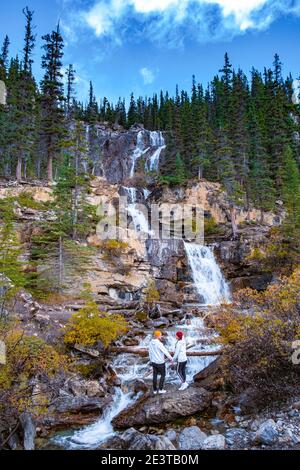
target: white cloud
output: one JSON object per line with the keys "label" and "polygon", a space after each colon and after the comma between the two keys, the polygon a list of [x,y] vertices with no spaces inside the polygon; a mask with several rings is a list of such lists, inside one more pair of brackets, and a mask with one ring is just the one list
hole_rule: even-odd
{"label": "white cloud", "polygon": [[140,69],[140,73],[143,79],[145,85],[147,85],[152,84],[155,80],[156,76],[154,71],[146,67],[144,67]]}
{"label": "white cloud", "polygon": [[[73,16],[73,27],[92,30],[97,37],[108,37],[115,42],[119,43],[125,38],[132,38],[135,34],[144,35],[148,39],[154,41],[162,41],[170,46],[176,46],[183,43],[185,35],[193,36],[201,42],[205,42],[232,37],[238,34],[242,34],[248,30],[261,30],[267,28],[274,20],[280,16],[289,14],[300,15],[300,0],[95,0],[94,4],[89,9],[68,13]],[[66,25],[66,29],[72,30],[72,26]],[[135,27],[131,31],[133,23]]]}

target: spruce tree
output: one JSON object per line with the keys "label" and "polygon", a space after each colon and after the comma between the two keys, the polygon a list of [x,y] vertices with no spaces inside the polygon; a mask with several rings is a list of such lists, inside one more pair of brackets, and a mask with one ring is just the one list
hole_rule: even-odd
{"label": "spruce tree", "polygon": [[1,49],[0,58],[0,80],[4,81],[5,82],[7,76],[8,62],[9,49],[10,41],[8,36],[6,35]]}
{"label": "spruce tree", "polygon": [[43,46],[44,52],[42,59],[42,68],[46,71],[41,84],[41,136],[45,150],[47,165],[47,176],[50,183],[53,179],[53,164],[57,159],[63,146],[63,138],[65,134],[64,121],[64,113],[63,102],[64,104],[62,63],[64,43],[60,31],[59,23],[56,30],[49,34],[43,36],[44,44]]}

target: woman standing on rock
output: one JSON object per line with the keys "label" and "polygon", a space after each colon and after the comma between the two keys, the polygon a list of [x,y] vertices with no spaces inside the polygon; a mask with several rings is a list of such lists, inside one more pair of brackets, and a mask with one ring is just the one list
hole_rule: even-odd
{"label": "woman standing on rock", "polygon": [[175,349],[174,357],[173,358],[174,362],[177,361],[177,373],[182,383],[180,388],[178,389],[181,391],[187,389],[189,385],[188,384],[186,380],[186,368],[187,364],[186,343],[183,332],[179,331],[176,334],[177,341]]}

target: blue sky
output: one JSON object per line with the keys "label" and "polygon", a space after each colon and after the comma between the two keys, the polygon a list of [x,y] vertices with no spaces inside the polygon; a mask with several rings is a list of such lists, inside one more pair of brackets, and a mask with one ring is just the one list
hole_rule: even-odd
{"label": "blue sky", "polygon": [[0,40],[7,34],[11,38],[11,54],[21,53],[24,28],[22,9],[26,4],[35,11],[35,20],[38,42],[35,54],[35,73],[41,78],[39,65],[41,52],[41,36],[51,30],[60,19],[65,42],[65,64],[74,63],[78,75],[77,94],[79,98],[85,100],[87,96],[89,80],[93,81],[97,98],[105,96],[114,101],[120,96],[128,99],[130,92],[150,96],[161,89],[174,93],[176,82],[181,88],[190,89],[192,73],[205,86],[222,65],[224,53],[228,52],[234,68],[240,66],[248,73],[253,65],[261,70],[265,65],[271,65],[275,52],[279,53],[286,73],[291,72],[296,79],[300,74],[299,48],[300,40],[300,0],[47,0],[12,0],[1,5],[0,26]]}

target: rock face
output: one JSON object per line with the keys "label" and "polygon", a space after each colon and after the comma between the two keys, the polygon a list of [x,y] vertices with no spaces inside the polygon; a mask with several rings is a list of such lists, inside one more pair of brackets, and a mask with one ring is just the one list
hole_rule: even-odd
{"label": "rock face", "polygon": [[180,434],[178,438],[178,449],[181,450],[198,450],[202,448],[203,443],[207,437],[207,435],[203,432],[197,426],[193,426],[191,427],[185,428]]}
{"label": "rock face", "polygon": [[195,387],[192,387],[180,393],[180,401],[177,395],[172,392],[168,393],[162,397],[160,396],[153,396],[147,395],[143,397],[135,404],[122,412],[113,419],[113,424],[116,429],[122,429],[137,426],[166,423],[181,417],[189,416],[204,410],[209,406],[211,399],[211,394],[202,388]]}
{"label": "rock face", "polygon": [[[160,146],[162,158],[165,150],[162,133],[148,131],[141,126],[135,126],[126,131],[120,125],[112,129],[104,124],[97,124],[95,125],[86,126],[86,138],[88,146],[88,159],[85,157],[82,162],[83,167],[88,171],[97,176],[104,176],[112,184],[121,183],[137,172],[143,171],[150,161],[151,157]],[[135,155],[137,158],[135,171],[132,170],[133,159]]]}

